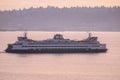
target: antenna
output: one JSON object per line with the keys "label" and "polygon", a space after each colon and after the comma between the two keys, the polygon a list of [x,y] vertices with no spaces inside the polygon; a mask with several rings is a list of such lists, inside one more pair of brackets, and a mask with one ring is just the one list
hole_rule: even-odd
{"label": "antenna", "polygon": [[89,31],[89,39],[91,37],[91,33]]}
{"label": "antenna", "polygon": [[25,30],[24,33],[24,37],[27,38],[27,30]]}
{"label": "antenna", "polygon": [[88,38],[91,38],[91,32],[87,32],[88,34]]}

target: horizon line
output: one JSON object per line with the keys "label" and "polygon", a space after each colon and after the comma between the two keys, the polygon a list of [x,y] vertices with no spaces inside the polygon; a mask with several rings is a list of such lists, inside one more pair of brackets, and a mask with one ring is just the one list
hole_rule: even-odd
{"label": "horizon line", "polygon": [[56,8],[60,9],[69,8],[67,9],[74,8],[120,8],[120,6],[103,6],[105,5],[97,6],[77,6],[71,7],[73,6],[69,7],[63,6],[65,7],[52,6],[48,5],[47,7],[41,7],[43,6],[35,7],[32,6],[27,8],[26,7],[22,8],[15,9],[14,7],[14,9],[10,9],[0,10],[1,12],[8,11],[14,11],[15,10],[16,11],[23,10],[27,9],[25,10],[29,9],[34,8],[32,9],[43,8],[45,9],[50,8]]}

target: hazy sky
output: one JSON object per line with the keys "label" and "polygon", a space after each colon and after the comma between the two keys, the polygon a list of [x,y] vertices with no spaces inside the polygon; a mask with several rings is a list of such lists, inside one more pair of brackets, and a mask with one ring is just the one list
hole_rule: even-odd
{"label": "hazy sky", "polygon": [[0,10],[5,10],[14,9],[25,8],[23,7],[28,8],[33,6],[34,7],[40,7],[38,6],[47,7],[48,5],[53,6],[62,7],[67,6],[65,7],[78,6],[99,6],[103,5],[108,7],[109,6],[120,6],[120,0],[0,0]]}

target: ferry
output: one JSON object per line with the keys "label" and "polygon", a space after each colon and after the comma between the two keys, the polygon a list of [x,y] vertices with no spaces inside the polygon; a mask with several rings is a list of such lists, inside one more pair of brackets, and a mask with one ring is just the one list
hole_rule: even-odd
{"label": "ferry", "polygon": [[92,37],[90,32],[88,36],[86,39],[80,40],[76,40],[66,39],[62,36],[64,35],[58,34],[56,34],[52,37],[54,38],[39,41],[33,40],[28,38],[27,35],[27,31],[26,33],[25,31],[24,36],[20,37],[18,37],[18,39],[15,43],[9,44],[8,45],[7,49],[5,51],[8,53],[92,53],[105,52],[107,51],[106,44],[101,44],[97,39],[97,37]]}

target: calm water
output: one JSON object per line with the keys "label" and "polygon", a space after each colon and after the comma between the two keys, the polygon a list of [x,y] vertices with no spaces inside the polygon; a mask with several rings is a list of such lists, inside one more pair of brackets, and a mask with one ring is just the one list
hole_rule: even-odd
{"label": "calm water", "polygon": [[[120,36],[120,32],[93,32],[93,35],[99,37],[99,41],[102,43],[106,43],[109,50],[105,53],[93,54],[20,54],[8,54],[4,52],[5,48],[6,48],[8,43],[13,43],[17,40],[17,36],[22,36],[23,34],[23,32],[0,32],[0,80],[120,80]],[[39,40],[43,40],[48,38],[52,38],[54,34],[59,33],[63,34],[65,38],[69,38],[71,39],[78,40],[86,38],[88,36],[86,32],[28,32],[28,37],[32,39]]]}

